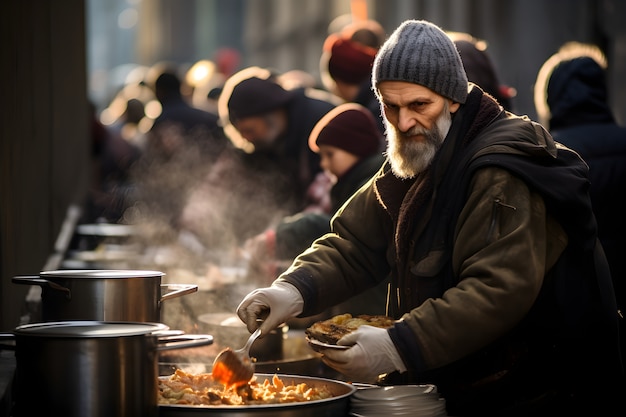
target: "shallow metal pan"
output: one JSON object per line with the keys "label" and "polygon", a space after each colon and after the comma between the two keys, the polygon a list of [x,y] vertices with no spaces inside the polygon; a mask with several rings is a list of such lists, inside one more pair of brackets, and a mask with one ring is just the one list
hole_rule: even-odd
{"label": "shallow metal pan", "polygon": [[[287,384],[294,384],[305,383],[311,387],[327,387],[331,392],[333,396],[327,399],[306,402],[262,405],[218,406],[164,405],[159,405],[159,415],[163,417],[185,417],[189,416],[198,417],[204,416],[251,417],[341,417],[348,415],[350,396],[356,391],[356,387],[349,383],[322,378],[284,374],[277,374],[279,378]],[[256,373],[257,379],[261,381],[267,378],[271,379],[274,374],[266,374]]]}

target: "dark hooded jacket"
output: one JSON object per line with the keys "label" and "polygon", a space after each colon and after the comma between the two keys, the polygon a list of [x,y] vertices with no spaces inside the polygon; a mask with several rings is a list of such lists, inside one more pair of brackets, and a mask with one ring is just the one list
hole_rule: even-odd
{"label": "dark hooded jacket", "polygon": [[[283,219],[276,228],[276,259],[292,259],[309,247],[315,239],[330,231],[330,223],[331,215],[324,213],[301,213]],[[331,189],[331,213],[335,213],[348,198],[368,181],[380,168],[384,160],[382,154],[375,154],[359,161],[335,183]]]}
{"label": "dark hooded jacket", "polygon": [[604,70],[592,58],[582,57],[570,60],[562,61],[555,66],[548,80],[546,101],[550,111],[549,128],[552,135],[555,139],[579,153],[589,166],[589,175],[591,183],[590,194],[593,208],[598,224],[598,234],[610,265],[618,303],[622,311],[626,310],[626,128],[617,125],[608,103],[607,89]]}
{"label": "dark hooded jacket", "polygon": [[289,90],[292,97],[286,105],[288,123],[286,131],[277,140],[270,150],[258,150],[243,157],[244,162],[251,171],[253,176],[255,171],[259,171],[261,176],[269,178],[272,182],[267,184],[267,188],[277,193],[274,201],[283,201],[288,213],[293,213],[302,209],[305,201],[306,190],[317,174],[321,171],[319,155],[311,150],[308,145],[308,137],[315,124],[329,111],[334,108],[336,104],[307,95],[305,89]]}
{"label": "dark hooded jacket", "polygon": [[[600,371],[622,376],[617,353],[615,300],[603,260],[596,250],[596,225],[588,197],[587,165],[574,152],[554,142],[540,125],[506,112],[476,86],[454,116],[452,127],[429,169],[413,179],[403,180],[395,177],[385,165],[368,188],[361,188],[333,218],[331,232],[295,260],[293,267],[279,278],[296,286],[305,299],[303,316],[314,314],[389,277],[388,313],[399,320],[389,333],[408,370],[400,376],[389,376],[389,382],[435,383],[446,399],[449,415],[507,415],[514,407],[519,414],[547,411],[546,401],[561,409],[573,398],[584,402],[589,393],[579,391],[589,377],[599,377]],[[590,355],[599,359],[590,365],[579,359]]]}
{"label": "dark hooded jacket", "polygon": [[384,121],[381,110],[380,104],[374,92],[371,87],[371,81],[369,78],[361,84],[358,92],[356,96],[353,101],[358,104],[360,104],[367,108],[372,114],[381,133],[384,133],[385,129]]}

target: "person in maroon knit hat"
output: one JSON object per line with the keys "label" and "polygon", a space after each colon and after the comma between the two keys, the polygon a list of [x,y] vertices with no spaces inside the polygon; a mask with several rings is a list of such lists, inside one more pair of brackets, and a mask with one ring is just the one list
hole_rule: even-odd
{"label": "person in maroon knit hat", "polygon": [[378,153],[383,149],[384,143],[383,137],[376,132],[372,132],[371,128],[376,122],[363,106],[356,103],[345,103],[330,111],[317,123],[309,137],[309,147],[315,152],[321,154],[321,162],[322,168],[330,172],[339,179],[345,173],[332,168],[324,160],[330,156],[325,152],[331,148],[335,148],[352,155],[358,159],[367,157],[373,154]]}
{"label": "person in maroon knit hat", "polygon": [[259,269],[266,271],[269,279],[274,279],[276,275],[276,261],[286,261],[290,263],[296,256],[310,246],[316,238],[330,231],[330,218],[354,192],[373,176],[382,165],[383,161],[384,137],[377,131],[374,118],[366,108],[356,103],[345,103],[328,112],[314,127],[309,138],[309,145],[312,151],[320,155],[320,166],[334,181],[330,192],[331,208],[327,213],[305,212],[283,218],[277,226],[268,229],[263,233],[246,242],[247,249],[254,254],[254,258],[261,261],[266,266]]}
{"label": "person in maroon knit hat", "polygon": [[354,102],[362,105],[368,109],[375,118],[376,124],[380,131],[384,133],[384,128],[379,104],[371,87],[371,69],[378,49],[363,44],[353,39],[347,33],[330,34],[325,41],[322,55],[320,59],[320,70],[323,83],[327,90],[338,96],[346,102]]}

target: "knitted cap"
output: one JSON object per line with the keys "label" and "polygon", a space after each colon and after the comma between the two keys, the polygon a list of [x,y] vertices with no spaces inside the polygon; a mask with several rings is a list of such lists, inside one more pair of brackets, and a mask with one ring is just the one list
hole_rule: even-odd
{"label": "knitted cap", "polygon": [[367,108],[355,103],[346,103],[336,107],[326,114],[314,127],[309,137],[309,146],[314,152],[319,153],[319,145],[330,145],[344,150],[359,157],[365,157],[376,153],[382,150],[383,139],[372,114]]}
{"label": "knitted cap", "polygon": [[259,116],[286,105],[294,96],[293,92],[285,90],[278,84],[269,79],[264,79],[255,77],[251,77],[243,80],[234,86],[227,105],[229,118],[232,123],[238,119],[254,116]]}
{"label": "knitted cap", "polygon": [[332,78],[350,84],[360,84],[371,77],[372,66],[376,54],[376,50],[345,38],[343,38],[335,34],[331,34],[327,39],[324,45],[324,51],[329,54],[327,70]]}
{"label": "knitted cap", "polygon": [[464,103],[468,93],[468,80],[458,52],[454,44],[447,34],[434,24],[426,21],[408,20],[401,24],[393,33],[380,49],[374,62],[372,77],[372,84],[375,88],[380,81],[403,81],[418,84],[426,87],[441,95],[460,103]]}

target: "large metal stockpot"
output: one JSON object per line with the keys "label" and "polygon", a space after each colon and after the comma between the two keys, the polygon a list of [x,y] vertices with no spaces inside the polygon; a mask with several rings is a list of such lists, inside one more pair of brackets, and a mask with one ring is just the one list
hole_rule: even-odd
{"label": "large metal stockpot", "polygon": [[52,321],[81,320],[150,322],[161,322],[161,302],[173,298],[198,291],[198,285],[172,284],[161,284],[164,272],[145,270],[54,270],[40,272],[39,276],[16,276],[11,280],[17,284],[40,285],[42,289],[42,320],[47,322]]}
{"label": "large metal stockpot", "polygon": [[2,339],[14,338],[16,362],[14,393],[15,406],[12,415],[16,417],[49,416],[79,417],[158,417],[157,395],[158,361],[158,351],[209,345],[214,339],[209,335],[172,335],[165,324],[151,323],[80,321],[66,321],[23,325],[16,328],[13,333],[0,335]]}

